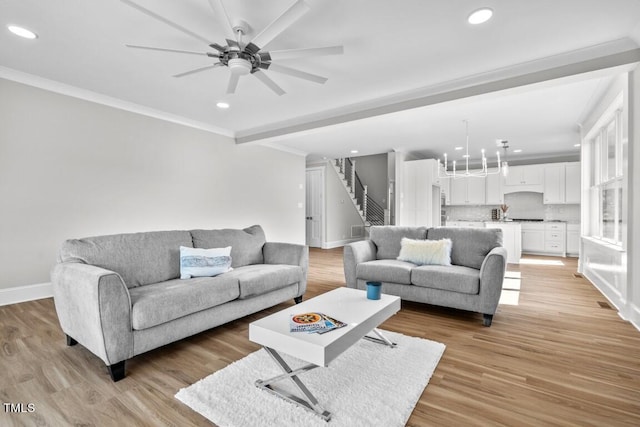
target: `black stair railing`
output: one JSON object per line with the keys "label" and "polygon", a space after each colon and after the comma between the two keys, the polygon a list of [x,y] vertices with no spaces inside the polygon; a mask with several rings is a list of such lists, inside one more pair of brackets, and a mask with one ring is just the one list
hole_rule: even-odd
{"label": "black stair railing", "polygon": [[362,182],[359,176],[355,171],[353,161],[349,158],[344,159],[337,159],[336,164],[340,170],[344,173],[347,184],[355,196],[356,202],[364,212],[366,221],[373,225],[384,225],[384,208],[365,192],[365,186]]}

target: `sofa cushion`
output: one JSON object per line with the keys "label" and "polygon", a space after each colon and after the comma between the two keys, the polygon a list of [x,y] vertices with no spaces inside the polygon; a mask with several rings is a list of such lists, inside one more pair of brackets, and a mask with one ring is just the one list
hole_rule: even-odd
{"label": "sofa cushion", "polygon": [[427,233],[427,229],[423,227],[384,226],[372,226],[370,229],[370,239],[377,247],[376,259],[396,259],[399,255],[401,247],[401,239],[404,237],[411,239],[426,239]]}
{"label": "sofa cushion", "polygon": [[411,283],[417,286],[437,289],[468,294],[478,294],[480,285],[479,270],[462,266],[453,266],[425,265],[413,269],[411,273]]}
{"label": "sofa cushion", "polygon": [[481,229],[448,227],[441,227],[437,228],[430,228],[426,237],[430,240],[438,240],[448,238],[452,240],[451,260],[452,264],[478,269],[480,268],[486,256],[493,248],[502,246],[502,230],[498,229]]}
{"label": "sofa cushion", "polygon": [[414,264],[407,262],[394,259],[385,259],[381,260],[377,260],[360,263],[356,266],[356,279],[405,284],[411,284],[411,270],[416,267]]}
{"label": "sofa cushion", "polygon": [[244,299],[286,287],[303,281],[303,271],[300,266],[296,266],[276,264],[256,264],[237,268],[223,275],[237,279],[239,283],[240,294],[239,298]]}
{"label": "sofa cushion", "polygon": [[63,244],[58,257],[61,262],[79,262],[96,266],[116,272],[120,275],[128,288],[171,280],[180,277],[180,261],[179,250],[180,246],[192,247],[191,234],[187,231],[158,231],[138,233],[111,235],[67,240]]}
{"label": "sofa cushion", "polygon": [[191,230],[191,235],[193,238],[193,247],[198,248],[218,248],[231,246],[232,267],[234,268],[253,264],[261,264],[264,262],[263,251],[263,246],[266,242],[266,238],[262,226],[255,225],[242,230],[236,229],[202,230]]}
{"label": "sofa cushion", "polygon": [[194,277],[211,277],[228,272],[231,268],[231,259],[230,255],[231,247],[206,249],[198,248],[191,248],[180,246],[180,279],[188,279]]}
{"label": "sofa cushion", "polygon": [[238,298],[240,294],[237,277],[228,277],[228,273],[213,277],[204,277],[188,279],[176,279],[155,284],[140,286],[130,290],[132,309],[132,325],[134,329],[139,330],[159,325],[196,312],[220,305]]}
{"label": "sofa cushion", "polygon": [[398,258],[400,260],[409,262],[418,265],[440,265],[451,266],[451,249],[452,243],[450,239],[434,240],[418,240],[402,238],[401,243],[401,249]]}

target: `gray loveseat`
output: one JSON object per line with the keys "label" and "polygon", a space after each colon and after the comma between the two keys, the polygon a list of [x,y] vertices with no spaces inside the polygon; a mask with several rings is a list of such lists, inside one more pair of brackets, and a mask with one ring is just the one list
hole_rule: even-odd
{"label": "gray loveseat", "polygon": [[[56,311],[68,345],[81,344],[104,361],[113,380],[117,381],[125,376],[125,360],[142,353],[291,299],[300,302],[306,290],[308,263],[308,246],[267,241],[261,226],[253,226],[242,230],[233,229],[147,232],[76,239],[64,242],[51,275]],[[180,279],[180,246],[200,248],[218,248],[231,246],[232,270],[217,276]]]}
{"label": "gray loveseat", "polygon": [[[344,269],[347,287],[365,289],[367,281],[382,282],[382,292],[398,296],[405,300],[425,303],[482,313],[484,326],[490,326],[499,301],[506,267],[507,252],[502,246],[502,231],[498,229],[476,229],[449,227],[428,228],[423,227],[373,226],[370,230],[370,239],[349,244],[344,247]],[[398,260],[403,236],[410,239],[424,239],[437,240],[448,238],[452,240],[451,259],[451,266],[435,265],[418,265]]]}

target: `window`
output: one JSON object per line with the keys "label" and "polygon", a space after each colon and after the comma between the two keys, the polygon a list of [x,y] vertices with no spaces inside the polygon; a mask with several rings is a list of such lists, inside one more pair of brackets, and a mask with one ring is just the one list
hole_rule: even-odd
{"label": "window", "polygon": [[596,130],[594,135],[589,142],[591,156],[589,164],[590,170],[590,218],[589,235],[593,237],[615,245],[622,245],[622,158],[621,154],[622,140],[622,131],[621,110],[619,109]]}

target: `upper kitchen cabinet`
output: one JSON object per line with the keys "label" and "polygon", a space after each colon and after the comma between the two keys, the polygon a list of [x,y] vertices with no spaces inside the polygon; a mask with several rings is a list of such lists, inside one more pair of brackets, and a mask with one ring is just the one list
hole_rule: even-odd
{"label": "upper kitchen cabinet", "polygon": [[483,177],[464,177],[462,178],[450,179],[450,205],[482,205],[486,204],[486,179]]}
{"label": "upper kitchen cabinet", "polygon": [[543,181],[544,183],[543,169],[538,165],[527,165],[523,166],[515,166],[509,167],[508,173],[504,182],[504,193],[510,193],[522,191],[526,191],[543,192]]}
{"label": "upper kitchen cabinet", "polygon": [[502,174],[495,174],[491,175],[487,175],[486,180],[486,205],[500,205],[504,203],[503,182],[504,178]]}
{"label": "upper kitchen cabinet", "polygon": [[556,164],[549,164],[544,166],[544,180],[543,203],[546,204],[561,204],[565,203],[565,163],[558,163]]}
{"label": "upper kitchen cabinet", "polygon": [[581,204],[581,171],[580,162],[566,163],[565,176],[565,202],[568,204]]}
{"label": "upper kitchen cabinet", "polygon": [[544,204],[579,204],[581,191],[580,184],[580,162],[573,162],[571,163],[564,163],[548,164],[544,165],[544,193],[543,200]]}

